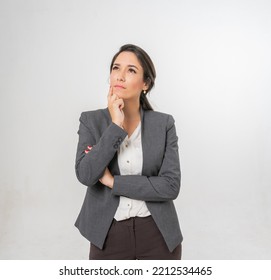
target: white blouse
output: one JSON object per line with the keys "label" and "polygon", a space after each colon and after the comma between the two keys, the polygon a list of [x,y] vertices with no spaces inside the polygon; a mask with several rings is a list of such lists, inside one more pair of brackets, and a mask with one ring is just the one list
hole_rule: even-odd
{"label": "white blouse", "polygon": [[[141,137],[141,121],[130,137],[126,136],[126,137],[120,146],[118,153],[118,163],[120,171],[120,175],[141,175],[142,173],[143,157]],[[114,217],[118,221],[128,219],[135,216],[142,217],[146,217],[151,215],[144,201],[131,199],[127,197],[120,196],[119,206],[118,207]]]}

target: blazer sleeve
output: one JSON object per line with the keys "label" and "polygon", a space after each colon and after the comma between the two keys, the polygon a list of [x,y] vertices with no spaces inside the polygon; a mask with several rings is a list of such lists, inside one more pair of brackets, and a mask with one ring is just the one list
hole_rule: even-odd
{"label": "blazer sleeve", "polygon": [[130,197],[130,198],[135,199],[146,201],[164,201],[176,199],[179,193],[180,187],[180,180],[181,176],[180,167],[178,147],[178,138],[176,134],[176,130],[173,117],[169,115],[167,126],[166,142],[164,156],[163,161],[161,167],[157,176],[150,176],[130,175],[122,176],[114,175],[114,183],[112,191],[114,195]]}
{"label": "blazer sleeve", "polygon": [[[83,184],[87,186],[91,186],[97,183],[102,176],[105,169],[108,165],[114,156],[120,145],[126,136],[127,134],[124,130],[115,124],[111,122],[107,128],[103,132],[100,136],[93,126],[93,119],[97,119],[97,116],[92,118],[91,114],[86,112],[81,114],[80,121],[79,132],[78,130],[79,140],[77,149],[75,169],[78,180]],[[84,153],[88,146],[91,146],[92,148],[88,153]]]}

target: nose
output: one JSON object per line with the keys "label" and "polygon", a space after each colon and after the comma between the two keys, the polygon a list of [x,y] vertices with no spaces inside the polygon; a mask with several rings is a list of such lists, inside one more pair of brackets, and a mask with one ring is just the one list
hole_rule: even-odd
{"label": "nose", "polygon": [[117,77],[117,81],[121,81],[124,82],[125,80],[125,76],[123,71],[119,71]]}

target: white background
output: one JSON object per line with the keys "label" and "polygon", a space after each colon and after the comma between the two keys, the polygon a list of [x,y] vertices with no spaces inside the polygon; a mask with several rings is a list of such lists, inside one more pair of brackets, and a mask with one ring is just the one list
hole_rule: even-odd
{"label": "white background", "polygon": [[183,259],[271,259],[271,115],[270,111],[271,101],[271,51],[271,5],[269,0],[225,0],[221,1],[183,0],[117,0],[111,1],[99,0],[24,0],[0,0],[0,120],[0,259],[88,259],[89,243],[79,233],[73,225],[81,206],[86,188],[77,181],[74,169],[80,112],[105,107],[108,88],[109,66],[113,55],[125,43],[138,44],[150,54],[156,66],[157,80],[155,88],[151,93],[151,101],[156,110],[172,114],[175,118],[179,140],[182,174],[182,189],[176,204],[184,236]]}

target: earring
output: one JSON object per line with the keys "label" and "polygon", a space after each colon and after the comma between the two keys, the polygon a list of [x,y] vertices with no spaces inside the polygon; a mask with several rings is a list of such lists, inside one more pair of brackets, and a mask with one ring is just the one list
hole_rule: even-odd
{"label": "earring", "polygon": [[143,93],[145,96],[147,94],[146,90],[144,90]]}

